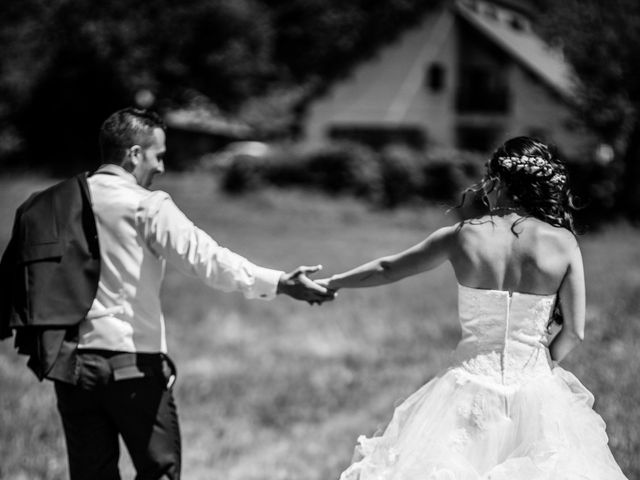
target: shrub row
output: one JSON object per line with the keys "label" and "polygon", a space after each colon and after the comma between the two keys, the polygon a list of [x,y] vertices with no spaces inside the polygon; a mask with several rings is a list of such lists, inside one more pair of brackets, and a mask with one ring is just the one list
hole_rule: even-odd
{"label": "shrub row", "polygon": [[[222,171],[222,186],[228,192],[239,193],[268,184],[279,186],[299,186],[318,189],[333,194],[346,194],[363,198],[379,206],[390,207],[418,200],[434,201],[457,205],[465,188],[477,182],[483,175],[486,156],[477,153],[458,151],[434,151],[427,153],[420,153],[401,146],[391,146],[378,153],[365,146],[353,143],[338,143],[317,150],[308,152],[291,149],[275,149],[269,155],[259,158],[238,155]],[[611,166],[585,160],[568,162],[572,187],[580,209],[577,213],[578,222],[583,224],[594,224],[611,217],[615,198],[617,173]],[[476,197],[460,214],[464,216],[475,214],[482,207]]]}
{"label": "shrub row", "polygon": [[280,150],[261,158],[250,157],[241,155],[234,158],[222,172],[222,186],[227,192],[238,193],[267,184],[282,186],[300,186],[314,188],[333,194],[348,194],[364,198],[376,204],[390,207],[420,199],[439,201],[457,201],[462,190],[480,179],[485,159],[477,154],[455,152],[419,153],[401,146],[391,146],[379,153],[359,144],[341,143],[310,152],[302,152],[294,150]]}

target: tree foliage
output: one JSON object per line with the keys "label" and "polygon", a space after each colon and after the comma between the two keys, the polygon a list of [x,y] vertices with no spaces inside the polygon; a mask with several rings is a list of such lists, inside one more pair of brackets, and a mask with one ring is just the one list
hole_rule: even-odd
{"label": "tree foliage", "polygon": [[617,207],[636,220],[640,220],[640,197],[637,192],[640,185],[640,3],[635,0],[566,0],[559,2],[547,1],[547,11],[542,23],[546,28],[546,34],[560,44],[578,76],[578,93],[582,115],[586,122],[607,141],[616,147],[619,156],[620,184]]}
{"label": "tree foliage", "polygon": [[96,133],[101,121],[113,110],[131,104],[137,90],[148,89],[166,101],[185,102],[194,90],[203,93],[223,107],[230,108],[259,91],[272,68],[269,55],[271,30],[260,4],[252,0],[188,0],[177,3],[164,0],[151,2],[123,0],[92,2],[85,0],[4,0],[0,14],[0,35],[4,49],[0,65],[0,90],[4,99],[0,107],[0,126],[4,134],[20,135],[28,149],[25,156],[33,163],[67,167],[76,164],[85,164],[96,159]]}
{"label": "tree foliage", "polygon": [[321,84],[343,74],[351,64],[370,54],[381,44],[399,33],[406,25],[419,19],[419,14],[439,0],[392,0],[384,2],[323,0],[153,0],[111,0],[105,3],[87,0],[2,0],[0,7],[0,158],[19,155],[33,163],[67,168],[96,160],[95,136],[101,121],[113,110],[132,103],[137,91],[152,91],[160,106],[189,103],[192,98],[204,95],[222,109],[235,112],[249,100],[276,90]]}
{"label": "tree foliage", "polygon": [[[280,116],[307,95],[320,91],[420,19],[424,12],[445,0],[234,0],[111,0],[103,3],[86,0],[3,0],[0,4],[0,160],[11,158],[65,170],[86,168],[97,160],[96,133],[102,120],[113,110],[133,103],[137,92],[144,90],[154,93],[157,108],[187,104],[205,96],[225,111],[242,113],[269,125],[271,131],[281,127],[270,118]],[[635,191],[640,181],[640,4],[636,0],[538,0],[545,13],[540,20],[546,36],[561,45],[578,76],[580,105],[584,120],[618,151],[621,169],[619,205],[640,217],[640,198]]]}

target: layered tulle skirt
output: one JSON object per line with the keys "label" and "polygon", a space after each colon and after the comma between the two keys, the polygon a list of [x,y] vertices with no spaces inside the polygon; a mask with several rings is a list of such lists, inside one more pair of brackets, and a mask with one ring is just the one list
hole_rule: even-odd
{"label": "layered tulle skirt", "polygon": [[341,480],[603,480],[621,480],[625,478],[609,450],[604,421],[592,408],[593,396],[571,373],[559,367],[542,376],[508,385],[484,379],[459,367],[449,369],[422,387],[397,408],[389,425],[381,436],[371,438],[359,437],[357,450],[361,459],[350,466],[341,476]]}

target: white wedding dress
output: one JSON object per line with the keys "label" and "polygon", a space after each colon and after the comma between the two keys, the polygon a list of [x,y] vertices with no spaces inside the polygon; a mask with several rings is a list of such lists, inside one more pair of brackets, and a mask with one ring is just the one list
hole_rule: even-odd
{"label": "white wedding dress", "polygon": [[341,480],[621,480],[626,479],[609,451],[604,421],[592,410],[593,396],[571,373],[557,366],[553,367],[549,356],[547,327],[555,301],[555,295],[539,295],[480,289],[459,286],[459,315],[462,328],[462,336],[449,367],[413,394],[396,409],[389,425],[381,436],[370,438],[360,437],[358,450],[363,458],[350,466],[341,476]]}

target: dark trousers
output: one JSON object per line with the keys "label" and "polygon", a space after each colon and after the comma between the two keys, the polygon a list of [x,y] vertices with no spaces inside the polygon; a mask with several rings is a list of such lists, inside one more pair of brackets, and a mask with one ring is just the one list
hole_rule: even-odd
{"label": "dark trousers", "polygon": [[55,381],[58,409],[61,416],[66,439],[71,480],[120,480],[118,467],[119,451],[119,434],[123,438],[137,472],[136,480],[180,480],[181,445],[177,412],[171,388],[167,388],[167,380],[175,371],[167,358],[158,354],[128,354],[122,355],[112,352],[91,351],[78,353],[76,373],[77,385]]}

